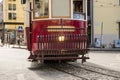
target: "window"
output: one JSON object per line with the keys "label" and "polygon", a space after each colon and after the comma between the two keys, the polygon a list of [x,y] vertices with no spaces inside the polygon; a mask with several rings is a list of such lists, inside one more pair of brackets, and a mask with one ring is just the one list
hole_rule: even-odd
{"label": "window", "polygon": [[73,11],[76,12],[83,12],[83,1],[77,0],[78,1],[74,0],[73,3],[74,4]]}
{"label": "window", "polygon": [[76,19],[84,19],[84,15],[85,16],[83,12],[83,1],[79,0],[73,0],[73,18]]}
{"label": "window", "polygon": [[16,4],[8,4],[8,10],[16,10]]}
{"label": "window", "polygon": [[13,13],[13,20],[16,20],[16,13]]}
{"label": "window", "polygon": [[16,4],[13,4],[13,10],[16,10]]}
{"label": "window", "polygon": [[12,10],[12,4],[8,4],[8,10]]}
{"label": "window", "polygon": [[34,0],[34,18],[39,18],[48,17],[49,16],[48,13],[48,0]]}
{"label": "window", "polygon": [[12,13],[8,13],[8,19],[11,20],[12,20]]}
{"label": "window", "polygon": [[119,1],[119,7],[120,5],[120,0]]}
{"label": "window", "polygon": [[70,18],[71,16],[71,2],[70,1],[72,0],[52,0],[52,17],[55,18],[60,18],[58,17],[63,18]]}
{"label": "window", "polygon": [[16,13],[8,13],[8,19],[11,20],[16,20]]}

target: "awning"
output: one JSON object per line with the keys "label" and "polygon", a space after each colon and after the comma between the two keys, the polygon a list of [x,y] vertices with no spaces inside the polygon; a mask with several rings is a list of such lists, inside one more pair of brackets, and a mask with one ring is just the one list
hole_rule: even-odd
{"label": "awning", "polygon": [[24,22],[3,22],[3,24],[13,24],[20,25],[24,25]]}

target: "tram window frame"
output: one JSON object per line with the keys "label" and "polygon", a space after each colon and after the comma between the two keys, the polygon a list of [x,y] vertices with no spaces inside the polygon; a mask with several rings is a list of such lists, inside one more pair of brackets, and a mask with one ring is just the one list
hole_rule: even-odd
{"label": "tram window frame", "polygon": [[[49,18],[49,0],[33,0],[33,17],[34,19],[39,19],[39,18]],[[41,7],[41,5],[46,5],[44,6],[45,8],[43,8],[42,13],[40,13],[40,7]],[[47,1],[47,3],[42,1]],[[39,10],[37,13],[37,9]],[[47,15],[45,15],[47,13]],[[35,2],[35,1],[37,1]],[[42,2],[40,3],[40,2]],[[35,9],[35,8],[37,8]],[[45,13],[45,12],[47,12]],[[37,2],[38,1],[38,2]],[[47,7],[46,7],[47,6]],[[37,15],[37,16],[36,16]]]}

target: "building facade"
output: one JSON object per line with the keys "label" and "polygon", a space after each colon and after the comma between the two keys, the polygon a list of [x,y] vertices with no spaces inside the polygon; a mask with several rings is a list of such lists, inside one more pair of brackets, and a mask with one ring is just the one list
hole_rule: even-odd
{"label": "building facade", "polygon": [[24,45],[24,29],[25,31],[24,22],[24,9],[22,5],[21,4],[21,0],[3,0],[3,15],[4,21],[3,19],[4,27],[4,43],[15,44],[16,44],[19,39],[22,45],[23,43]]}
{"label": "building facade", "polygon": [[0,40],[2,38],[3,34],[3,24],[2,26],[3,22],[3,4],[4,3],[0,2]]}
{"label": "building facade", "polygon": [[[108,0],[110,1],[106,0],[93,0],[93,33],[95,34],[91,34],[94,36],[95,44],[95,45],[99,46],[110,47],[114,47],[115,45],[115,41],[120,39],[120,0]],[[96,44],[96,42],[97,40],[98,44]],[[119,41],[118,44],[120,44]]]}

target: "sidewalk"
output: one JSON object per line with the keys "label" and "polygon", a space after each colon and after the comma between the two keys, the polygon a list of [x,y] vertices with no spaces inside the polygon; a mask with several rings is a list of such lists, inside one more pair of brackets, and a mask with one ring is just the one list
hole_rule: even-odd
{"label": "sidewalk", "polygon": [[[120,51],[120,48],[91,48],[93,47],[89,48],[88,47],[89,51]],[[0,45],[0,47],[5,47],[16,48],[23,49],[27,49],[27,46],[19,45],[21,46],[17,45],[8,45],[10,44],[6,45],[2,46],[4,45]]]}
{"label": "sidewalk", "polygon": [[7,48],[12,48],[23,49],[27,49],[27,46],[19,45],[21,46],[17,45],[12,45],[6,44],[8,45],[1,46]]}
{"label": "sidewalk", "polygon": [[19,45],[21,46],[17,45],[11,45],[11,48],[18,48],[23,49],[27,49],[27,46]]}
{"label": "sidewalk", "polygon": [[90,59],[86,61],[100,66],[102,66],[104,68],[109,68],[107,69],[115,70],[120,72],[120,52],[111,52],[113,51],[109,52],[101,52],[97,51],[99,52],[91,52],[89,53]]}
{"label": "sidewalk", "polygon": [[89,48],[90,51],[120,51],[120,48]]}

